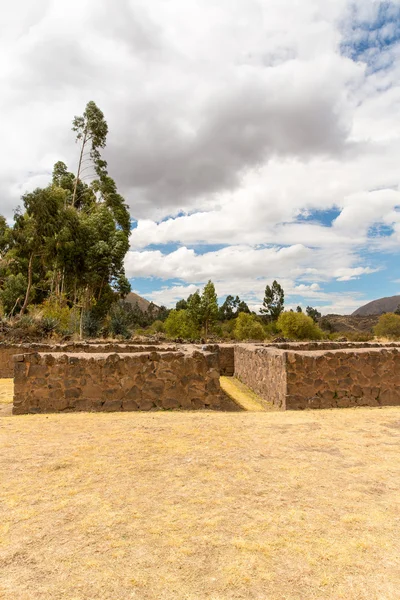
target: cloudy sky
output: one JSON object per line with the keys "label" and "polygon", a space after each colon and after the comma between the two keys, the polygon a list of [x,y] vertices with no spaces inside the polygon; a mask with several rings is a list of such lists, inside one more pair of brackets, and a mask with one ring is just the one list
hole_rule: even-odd
{"label": "cloudy sky", "polygon": [[126,269],[134,290],[157,303],[170,306],[212,278],[220,298],[237,293],[255,309],[261,304],[266,284],[277,278],[285,289],[288,306],[312,304],[324,312],[348,313],[373,298],[400,293],[399,253],[400,237],[400,1],[354,0],[51,0],[20,0],[3,6],[0,27],[0,122],[2,135],[0,181],[1,212],[10,218],[23,192],[48,183],[54,161],[63,160],[75,171],[79,154],[70,127],[73,116],[82,113],[87,102],[93,99],[105,114],[110,130],[106,155],[110,172],[130,207],[132,219],[131,249],[126,258]]}

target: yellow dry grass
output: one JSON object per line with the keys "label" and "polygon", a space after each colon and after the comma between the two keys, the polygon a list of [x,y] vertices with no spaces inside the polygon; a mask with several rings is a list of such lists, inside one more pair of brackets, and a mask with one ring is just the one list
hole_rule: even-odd
{"label": "yellow dry grass", "polygon": [[60,414],[0,418],[0,599],[5,600],[167,600],[214,600],[237,599],[278,600],[399,600],[400,594],[400,408],[300,412],[228,413],[194,412],[87,414]]}
{"label": "yellow dry grass", "polygon": [[13,395],[13,379],[0,379],[0,416],[7,415],[11,414],[12,409]]}
{"label": "yellow dry grass", "polygon": [[265,400],[261,399],[255,392],[236,378],[232,377],[224,377],[226,376],[220,378],[220,382],[222,390],[241,407],[246,411],[257,412],[261,412],[267,410],[273,410],[274,408],[272,404],[268,404]]}

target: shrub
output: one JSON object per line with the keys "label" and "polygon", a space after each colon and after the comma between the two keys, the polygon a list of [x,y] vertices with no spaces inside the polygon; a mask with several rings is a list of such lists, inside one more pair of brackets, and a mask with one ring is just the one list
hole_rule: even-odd
{"label": "shrub", "polygon": [[111,332],[113,336],[122,336],[126,339],[130,337],[129,324],[129,315],[122,304],[116,304],[111,307],[110,313],[110,323],[109,327]]}
{"label": "shrub", "polygon": [[44,330],[50,333],[54,331],[62,335],[66,335],[74,333],[78,329],[79,319],[79,315],[76,308],[70,308],[67,304],[67,300],[63,297],[59,298],[51,297],[44,301],[40,308],[41,315],[43,319],[43,324]]}
{"label": "shrub", "polygon": [[259,320],[256,315],[245,313],[241,313],[237,316],[234,332],[235,338],[241,341],[246,340],[263,340],[266,336],[265,331],[263,326]]}
{"label": "shrub", "polygon": [[166,333],[168,337],[173,338],[196,339],[199,337],[199,328],[193,320],[187,310],[172,310],[169,314],[164,324]]}
{"label": "shrub", "polygon": [[291,312],[283,312],[280,316],[277,322],[278,329],[281,331],[284,336],[291,339],[304,340],[304,339],[315,340],[321,339],[323,334],[319,327],[316,325],[311,317],[307,316],[303,313]]}
{"label": "shrub", "polygon": [[346,331],[341,333],[341,337],[346,337],[347,341],[358,342],[367,342],[372,340],[374,335],[370,332],[354,331]]}
{"label": "shrub", "polygon": [[26,277],[20,273],[17,275],[9,275],[6,279],[5,283],[0,293],[0,301],[3,307],[4,312],[7,316],[20,309],[23,303],[27,285]]}
{"label": "shrub", "polygon": [[165,331],[165,326],[164,322],[160,320],[156,320],[150,327],[150,331],[153,333],[164,333]]}
{"label": "shrub", "polygon": [[374,334],[379,337],[386,337],[392,339],[400,339],[400,316],[394,313],[386,313],[381,316],[377,324],[374,328]]}
{"label": "shrub", "polygon": [[96,317],[92,311],[86,311],[83,316],[83,333],[85,337],[95,338],[98,337],[101,326],[101,321]]}
{"label": "shrub", "polygon": [[271,337],[276,336],[279,332],[279,330],[277,326],[277,322],[275,321],[271,321],[265,325],[265,331],[267,336]]}
{"label": "shrub", "polygon": [[334,330],[334,326],[329,319],[328,319],[324,317],[324,318],[321,319],[319,324],[322,330],[327,332],[330,333],[334,333],[335,329]]}

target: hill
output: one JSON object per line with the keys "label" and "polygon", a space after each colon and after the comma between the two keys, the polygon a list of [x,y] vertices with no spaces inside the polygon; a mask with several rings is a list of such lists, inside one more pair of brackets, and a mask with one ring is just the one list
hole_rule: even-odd
{"label": "hill", "polygon": [[372,301],[361,307],[352,313],[352,316],[359,316],[380,315],[384,313],[390,312],[394,312],[400,304],[400,295],[395,296],[382,298]]}
{"label": "hill", "polygon": [[328,314],[319,320],[320,325],[324,321],[329,321],[332,327],[333,332],[343,333],[348,332],[372,333],[372,329],[378,323],[378,315],[369,315],[365,316],[359,315],[344,315]]}
{"label": "hill", "polygon": [[[147,300],[139,295],[133,292],[131,292],[125,297],[125,302],[127,302],[133,305],[137,303],[139,307],[142,312],[146,312],[151,303],[151,302]],[[160,308],[159,307],[153,304],[158,310]]]}

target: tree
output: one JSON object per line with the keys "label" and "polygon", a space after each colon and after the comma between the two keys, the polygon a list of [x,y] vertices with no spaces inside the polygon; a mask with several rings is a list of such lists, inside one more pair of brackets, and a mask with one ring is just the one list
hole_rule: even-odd
{"label": "tree", "polygon": [[302,308],[299,304],[296,309],[297,314],[298,313],[302,313],[303,311],[302,312]]}
{"label": "tree", "polygon": [[22,197],[25,210],[24,214],[16,212],[13,233],[16,251],[24,261],[27,272],[27,285],[25,297],[20,313],[21,315],[26,311],[32,292],[34,273],[34,261],[39,257],[45,262],[51,261],[54,254],[54,242],[61,225],[61,212],[64,201],[64,195],[63,191],[51,185],[43,189],[38,188]]}
{"label": "tree", "polygon": [[304,340],[302,339],[317,340],[322,338],[322,332],[320,329],[314,322],[311,317],[308,316],[303,313],[289,312],[283,312],[279,317],[277,323],[278,328],[286,338]]}
{"label": "tree", "polygon": [[168,337],[172,338],[195,339],[199,338],[199,327],[193,320],[188,310],[171,310],[165,322],[165,331]]}
{"label": "tree", "polygon": [[205,287],[201,296],[200,309],[200,317],[205,333],[205,337],[207,341],[209,332],[217,319],[218,315],[218,301],[217,296],[214,285],[210,279]]}
{"label": "tree", "polygon": [[227,295],[226,299],[222,305],[219,309],[219,320],[225,321],[233,319],[237,317],[239,313],[251,313],[246,303],[240,300],[239,296],[234,297],[231,295]]}
{"label": "tree", "polygon": [[[103,114],[93,102],[89,102],[82,117],[74,117],[73,128],[80,143],[80,154],[78,172],[75,177],[61,160],[54,165],[51,184],[44,188],[39,188],[23,196],[23,209],[16,211],[13,226],[9,228],[4,218],[0,216],[0,295],[9,312],[18,309],[22,315],[31,303],[39,304],[49,298],[60,303],[67,302],[68,307],[80,307],[82,331],[85,311],[92,321],[101,322],[113,304],[130,293],[130,285],[124,270],[124,257],[129,248],[130,220],[128,209],[113,180],[107,173],[107,163],[101,158],[100,150],[105,147],[108,127]],[[90,185],[84,182],[83,171],[92,168]]]}
{"label": "tree", "polygon": [[279,283],[274,279],[272,286],[267,285],[265,289],[265,294],[263,302],[263,308],[260,309],[260,312],[268,317],[273,321],[277,320],[282,312],[284,307],[284,293],[283,289]]}
{"label": "tree", "polygon": [[394,314],[399,315],[400,315],[400,304],[399,304],[394,312]]}
{"label": "tree", "polygon": [[264,340],[266,336],[266,333],[262,324],[257,316],[243,312],[238,315],[235,326],[234,330],[234,334],[235,338],[241,341],[246,340]]}
{"label": "tree", "polygon": [[381,315],[376,326],[375,326],[373,330],[375,336],[393,339],[400,339],[400,316],[394,313],[387,313],[382,315]]}
{"label": "tree", "polygon": [[317,309],[310,306],[307,306],[306,311],[307,316],[311,317],[315,323],[317,322],[320,317],[321,319],[321,314]]}
{"label": "tree", "polygon": [[188,297],[187,304],[187,311],[190,318],[199,328],[202,323],[201,308],[201,298],[200,294],[197,289],[196,292],[192,294]]}
{"label": "tree", "polygon": [[[108,126],[104,118],[104,114],[96,105],[93,101],[89,101],[82,116],[75,116],[73,122],[72,130],[77,134],[76,141],[80,143],[80,153],[72,200],[72,204],[74,207],[77,199],[77,191],[82,172],[93,167],[100,181],[107,176],[107,163],[101,157],[100,150],[105,147],[108,130]],[[83,168],[84,161],[90,163]],[[89,150],[89,157],[85,156]]]}
{"label": "tree", "polygon": [[187,300],[183,299],[180,299],[176,304],[176,310],[185,310],[188,308],[188,304]]}

